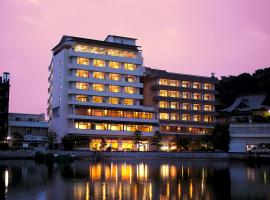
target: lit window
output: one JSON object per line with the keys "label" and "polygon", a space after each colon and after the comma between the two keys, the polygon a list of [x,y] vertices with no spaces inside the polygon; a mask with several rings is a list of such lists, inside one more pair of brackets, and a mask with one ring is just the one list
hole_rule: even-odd
{"label": "lit window", "polygon": [[92,115],[95,116],[101,117],[105,116],[104,111],[107,111],[105,110],[93,109],[92,111]]}
{"label": "lit window", "polygon": [[76,95],[76,101],[83,102],[87,102],[88,100],[88,96],[82,95]]}
{"label": "lit window", "polygon": [[189,95],[191,95],[187,92],[182,92],[182,98],[190,98]]}
{"label": "lit window", "polygon": [[168,91],[166,90],[160,90],[159,92],[159,96],[168,96]]}
{"label": "lit window", "polygon": [[193,110],[201,110],[201,105],[199,104],[193,104]]}
{"label": "lit window", "polygon": [[179,86],[179,81],[175,80],[169,80],[169,86],[175,86],[173,87]]}
{"label": "lit window", "polygon": [[102,123],[98,124],[99,123],[93,123],[92,125],[92,129],[97,130],[107,130],[107,124]]}
{"label": "lit window", "polygon": [[199,93],[193,93],[193,99],[201,99],[201,94]]}
{"label": "lit window", "polygon": [[204,121],[207,122],[212,122],[213,121],[211,116],[206,115],[205,117],[204,115]]}
{"label": "lit window", "polygon": [[169,114],[167,113],[160,113],[160,119],[165,120],[169,119]]}
{"label": "lit window", "polygon": [[190,104],[188,103],[182,103],[182,108],[183,110],[187,110],[190,109]]}
{"label": "lit window", "polygon": [[190,86],[190,82],[186,81],[182,81],[182,87],[188,88]]}
{"label": "lit window", "polygon": [[126,82],[135,82],[136,81],[136,77],[134,76],[126,76],[125,79]]}
{"label": "lit window", "polygon": [[165,101],[159,101],[159,107],[162,108],[168,108],[169,103]]}
{"label": "lit window", "polygon": [[91,129],[91,123],[87,122],[75,122],[75,128],[78,129]]}
{"label": "lit window", "polygon": [[174,109],[178,109],[178,102],[170,102],[170,108]]}
{"label": "lit window", "polygon": [[204,100],[210,100],[208,101],[212,100],[212,95],[210,94],[204,94]]}
{"label": "lit window", "polygon": [[144,119],[152,119],[152,115],[153,117],[152,113],[145,112],[141,112],[141,118]]}
{"label": "lit window", "polygon": [[168,80],[166,79],[159,79],[159,85],[168,85]]}
{"label": "lit window", "polygon": [[109,103],[112,104],[119,104],[119,98],[113,97],[109,97]]}
{"label": "lit window", "polygon": [[175,113],[171,113],[171,120],[179,120],[179,114]]}
{"label": "lit window", "polygon": [[124,130],[133,132],[136,131],[136,126],[134,125],[124,125]]}
{"label": "lit window", "polygon": [[89,65],[89,59],[80,57],[78,57],[77,60],[77,64],[84,65]]}
{"label": "lit window", "polygon": [[117,62],[110,61],[109,64],[109,66],[110,68],[119,69],[121,68],[121,63]]}
{"label": "lit window", "polygon": [[182,120],[186,121],[190,120],[190,115],[188,114],[183,114],[182,116]]}
{"label": "lit window", "polygon": [[121,124],[109,124],[108,126],[109,130],[114,131],[122,131],[123,129],[123,125]]}
{"label": "lit window", "polygon": [[76,73],[77,78],[78,77],[83,77],[85,78],[89,77],[89,72],[85,70],[77,70]]}
{"label": "lit window", "polygon": [[136,92],[136,88],[132,87],[124,87],[125,94],[126,93],[131,94],[135,94]]}
{"label": "lit window", "polygon": [[179,96],[179,92],[177,91],[169,91],[169,97],[178,98]]}
{"label": "lit window", "polygon": [[105,79],[105,73],[103,72],[93,72],[93,77],[97,79]]}
{"label": "lit window", "polygon": [[210,105],[204,105],[204,110],[207,111],[212,111],[212,106]]}
{"label": "lit window", "polygon": [[124,66],[125,69],[128,70],[136,70],[136,65],[134,64],[129,63],[125,63]]}
{"label": "lit window", "polygon": [[109,92],[118,93],[120,92],[120,86],[109,85]]}
{"label": "lit window", "polygon": [[199,115],[194,115],[193,117],[193,121],[198,122],[202,121],[201,120],[201,116]]}
{"label": "lit window", "polygon": [[105,85],[101,84],[93,84],[93,90],[96,91],[105,91]]}
{"label": "lit window", "polygon": [[152,132],[152,126],[145,125],[141,125],[141,131],[144,132]]}
{"label": "lit window", "polygon": [[88,83],[80,82],[76,82],[76,89],[84,90],[88,90],[89,88],[89,84]]}
{"label": "lit window", "polygon": [[207,90],[212,90],[213,86],[212,84],[204,83],[204,89]]}
{"label": "lit window", "polygon": [[121,75],[120,74],[110,73],[109,75],[109,79],[112,80],[117,81],[121,80]]}
{"label": "lit window", "polygon": [[92,98],[92,102],[95,103],[104,103],[105,101],[104,97],[98,96],[93,96]]}
{"label": "lit window", "polygon": [[201,89],[201,84],[197,82],[193,82],[193,88],[197,89]]}
{"label": "lit window", "polygon": [[89,51],[89,47],[84,45],[77,45],[74,47],[74,51],[81,52],[88,52]]}
{"label": "lit window", "polygon": [[134,99],[124,99],[124,102],[122,102],[126,105],[134,105]]}
{"label": "lit window", "polygon": [[103,60],[94,59],[93,61],[93,65],[97,67],[105,67],[105,61]]}

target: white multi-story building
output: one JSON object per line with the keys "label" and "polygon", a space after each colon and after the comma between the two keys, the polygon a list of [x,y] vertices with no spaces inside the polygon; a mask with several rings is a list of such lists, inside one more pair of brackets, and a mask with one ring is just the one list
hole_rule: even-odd
{"label": "white multi-story building", "polygon": [[108,146],[120,150],[132,150],[137,148],[133,140],[135,131],[137,130],[142,132],[144,139],[144,145],[142,150],[149,150],[150,138],[156,130],[156,126],[158,122],[155,115],[155,111],[153,107],[147,107],[142,105],[143,94],[142,93],[143,84],[140,80],[144,73],[143,60],[141,52],[136,44],[137,39],[110,35],[103,41],[67,36],[63,36],[59,44],[53,48],[53,55],[49,70],[50,71],[49,80],[50,85],[48,90],[49,94],[48,104],[49,104],[48,110],[50,125],[50,131],[56,132],[59,142],[63,136],[68,134],[80,136],[79,146],[83,148],[98,149],[103,138],[105,138]]}

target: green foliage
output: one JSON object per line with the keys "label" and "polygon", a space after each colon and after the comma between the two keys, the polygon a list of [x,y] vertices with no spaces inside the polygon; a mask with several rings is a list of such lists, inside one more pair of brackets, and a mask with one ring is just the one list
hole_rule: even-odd
{"label": "green foliage", "polygon": [[152,138],[152,143],[150,143],[156,147],[156,151],[159,151],[161,146],[162,146],[161,141],[162,143],[162,136],[160,132],[161,131],[156,130],[158,131],[155,131],[154,136]]}
{"label": "green foliage", "polygon": [[252,93],[256,93],[260,92],[267,93],[267,96],[265,101],[264,104],[270,104],[270,68],[264,68],[266,69],[261,69],[257,70],[251,75],[247,73],[244,73],[237,76],[227,76],[229,77],[222,76],[220,81],[216,88],[218,92],[217,98],[220,104],[217,109],[221,109],[227,107],[231,105],[235,99],[237,95],[242,94]]}
{"label": "green foliage", "polygon": [[212,134],[213,142],[213,146],[214,150],[222,150],[226,152],[228,151],[229,147],[230,136],[229,135],[229,127],[230,126],[226,125],[217,124],[214,128]]}

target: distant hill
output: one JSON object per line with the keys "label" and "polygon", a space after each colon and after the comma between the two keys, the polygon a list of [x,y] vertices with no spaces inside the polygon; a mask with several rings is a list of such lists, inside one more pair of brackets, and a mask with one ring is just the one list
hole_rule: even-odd
{"label": "distant hill", "polygon": [[258,93],[260,92],[267,93],[267,97],[264,103],[270,105],[270,67],[262,69],[260,69],[256,70],[255,73],[251,74],[247,73],[243,73],[237,76],[222,76],[216,88],[219,94],[217,94],[217,102],[218,100],[217,110],[230,106],[234,101],[237,95],[243,94],[254,93]]}

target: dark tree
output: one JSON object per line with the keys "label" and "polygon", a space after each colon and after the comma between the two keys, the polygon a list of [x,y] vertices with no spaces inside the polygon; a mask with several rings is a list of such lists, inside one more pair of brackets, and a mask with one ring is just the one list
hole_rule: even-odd
{"label": "dark tree", "polygon": [[191,139],[186,137],[181,137],[180,135],[176,135],[176,142],[177,150],[180,151],[186,151],[190,149],[191,141]]}
{"label": "dark tree", "polygon": [[100,150],[103,151],[104,151],[107,145],[106,139],[104,138],[102,138],[100,145]]}
{"label": "dark tree", "polygon": [[134,132],[134,142],[137,146],[137,151],[139,151],[140,146],[144,146],[143,142],[142,141],[142,135],[141,131],[137,130]]}
{"label": "dark tree", "polygon": [[229,150],[229,143],[230,139],[229,132],[229,127],[230,126],[226,125],[217,124],[214,128],[212,134],[213,142],[213,146],[214,150],[222,150],[226,152]]}
{"label": "dark tree", "polygon": [[157,130],[157,132],[156,130],[152,139],[152,143],[150,143],[156,147],[156,151],[159,151],[161,146],[162,146],[161,141],[162,143],[162,136],[160,132],[160,131]]}
{"label": "dark tree", "polygon": [[62,143],[64,147],[64,150],[73,150],[74,148],[75,141],[73,136],[71,135],[67,135],[62,138]]}

